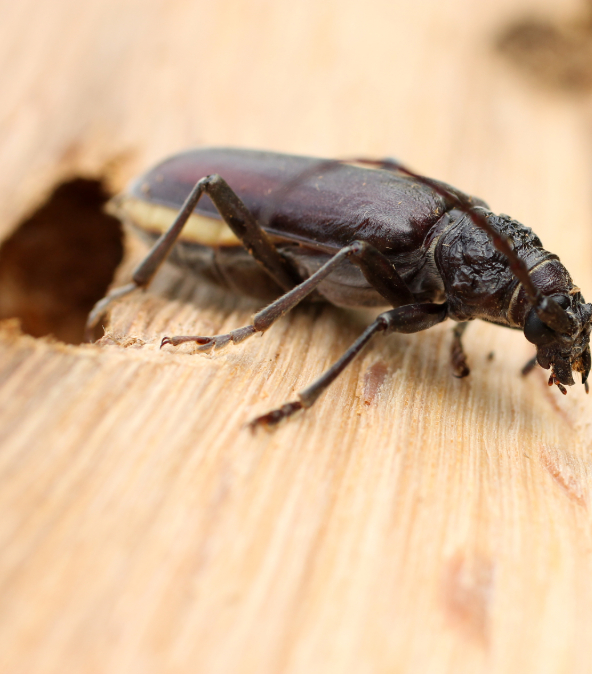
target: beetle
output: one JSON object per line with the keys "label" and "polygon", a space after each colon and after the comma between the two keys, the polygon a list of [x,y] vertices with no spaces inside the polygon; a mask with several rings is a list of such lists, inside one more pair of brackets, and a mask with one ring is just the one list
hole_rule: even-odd
{"label": "beetle", "polygon": [[87,323],[90,331],[112,301],[136,289],[146,287],[165,258],[228,289],[272,302],[254,316],[253,323],[220,336],[164,336],[160,347],[194,341],[203,352],[237,343],[264,331],[305,297],[347,307],[392,306],[380,314],[335,364],[292,401],[254,420],[252,424],[272,425],[310,406],[376,334],[420,332],[449,318],[457,322],[452,343],[452,372],[461,378],[469,373],[461,339],[468,321],[480,319],[523,331],[527,340],[537,347],[536,363],[550,371],[549,383],[562,390],[574,384],[572,370],[580,373],[587,392],[591,359],[589,346],[592,311],[557,256],[545,250],[533,231],[506,215],[495,215],[484,202],[444,183],[417,174],[394,160],[330,160],[234,148],[205,148],[173,155],[144,174],[111,202],[111,211],[154,246],[133,273],[132,282],[111,292],[94,306]]}

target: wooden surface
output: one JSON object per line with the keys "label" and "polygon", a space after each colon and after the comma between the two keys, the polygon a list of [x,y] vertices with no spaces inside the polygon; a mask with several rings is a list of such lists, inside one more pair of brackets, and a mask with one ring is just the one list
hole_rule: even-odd
{"label": "wooden surface", "polygon": [[[492,672],[583,673],[592,672],[592,402],[578,385],[564,398],[549,388],[541,370],[522,380],[518,370],[533,352],[520,333],[476,323],[464,340],[473,369],[469,379],[455,380],[449,371],[450,326],[375,341],[312,410],[273,432],[249,433],[244,422],[293,396],[352,342],[368,321],[367,315],[328,308],[298,309],[260,338],[212,356],[191,355],[192,347],[158,350],[163,334],[216,332],[243,325],[257,306],[164,269],[149,291],[116,305],[104,337],[97,345],[69,345],[22,334],[14,321],[3,322],[0,338],[0,673],[258,673]],[[1,1],[0,55],[3,90],[0,109],[0,229],[7,237],[61,180],[78,175],[107,178],[115,188],[166,154],[190,145],[217,144],[266,148],[325,156],[396,156],[412,167],[463,188],[534,228],[549,249],[559,254],[588,299],[592,296],[589,97],[586,89],[572,96],[530,80],[495,48],[499,36],[518,18],[536,15],[561,23],[578,15],[575,2],[499,0],[495,3],[379,0],[272,1],[55,0],[43,3]],[[132,243],[118,280],[125,280],[141,251]]]}

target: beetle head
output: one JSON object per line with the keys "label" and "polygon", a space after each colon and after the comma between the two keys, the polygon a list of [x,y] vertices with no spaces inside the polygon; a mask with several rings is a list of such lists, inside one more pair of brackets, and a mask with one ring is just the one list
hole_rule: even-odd
{"label": "beetle head", "polygon": [[[592,304],[586,304],[578,290],[575,294],[557,295],[549,298],[556,313],[558,304],[567,320],[568,329],[557,329],[556,321],[549,317],[546,311],[532,307],[527,315],[524,326],[524,333],[527,340],[537,346],[537,362],[545,369],[551,369],[549,384],[556,384],[562,392],[566,393],[564,386],[574,385],[572,370],[581,373],[582,383],[588,388],[586,382],[591,367],[590,338],[592,314]],[[554,328],[550,327],[549,323],[553,324]]]}

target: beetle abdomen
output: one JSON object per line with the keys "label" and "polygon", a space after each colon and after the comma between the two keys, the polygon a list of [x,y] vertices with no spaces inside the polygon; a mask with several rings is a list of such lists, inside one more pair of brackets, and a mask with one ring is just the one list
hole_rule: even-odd
{"label": "beetle abdomen", "polygon": [[[157,237],[168,230],[178,213],[180,206],[175,207],[158,203],[154,203],[147,199],[140,198],[132,194],[124,193],[111,200],[107,207],[108,212],[134,227],[141,232]],[[211,247],[222,246],[240,246],[240,241],[224,221],[209,215],[203,215],[196,212],[191,215],[184,227],[182,240],[187,242]]]}

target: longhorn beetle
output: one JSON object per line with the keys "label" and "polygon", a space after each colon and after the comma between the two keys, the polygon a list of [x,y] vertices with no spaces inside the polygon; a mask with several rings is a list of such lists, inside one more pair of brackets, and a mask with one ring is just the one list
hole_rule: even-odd
{"label": "longhorn beetle", "polygon": [[526,339],[537,346],[537,364],[550,371],[549,385],[555,384],[564,394],[573,383],[572,370],[579,372],[587,391],[591,359],[589,344],[592,310],[555,254],[548,253],[532,230],[505,215],[494,215],[484,202],[446,184],[419,175],[392,160],[338,161],[238,149],[213,148],[188,151],[166,160],[136,180],[127,191],[113,200],[112,210],[154,246],[132,275],[132,283],[115,289],[95,305],[88,319],[89,332],[113,300],[148,284],[165,258],[229,289],[273,302],[253,316],[253,323],[224,335],[163,337],[161,346],[195,342],[203,352],[240,342],[266,329],[306,297],[348,307],[393,306],[391,310],[381,313],[333,366],[299,394],[298,399],[255,419],[252,424],[272,425],[313,403],[377,333],[419,332],[450,318],[457,322],[452,343],[453,373],[462,377],[469,373],[460,339],[467,322],[477,318],[524,331]]}

